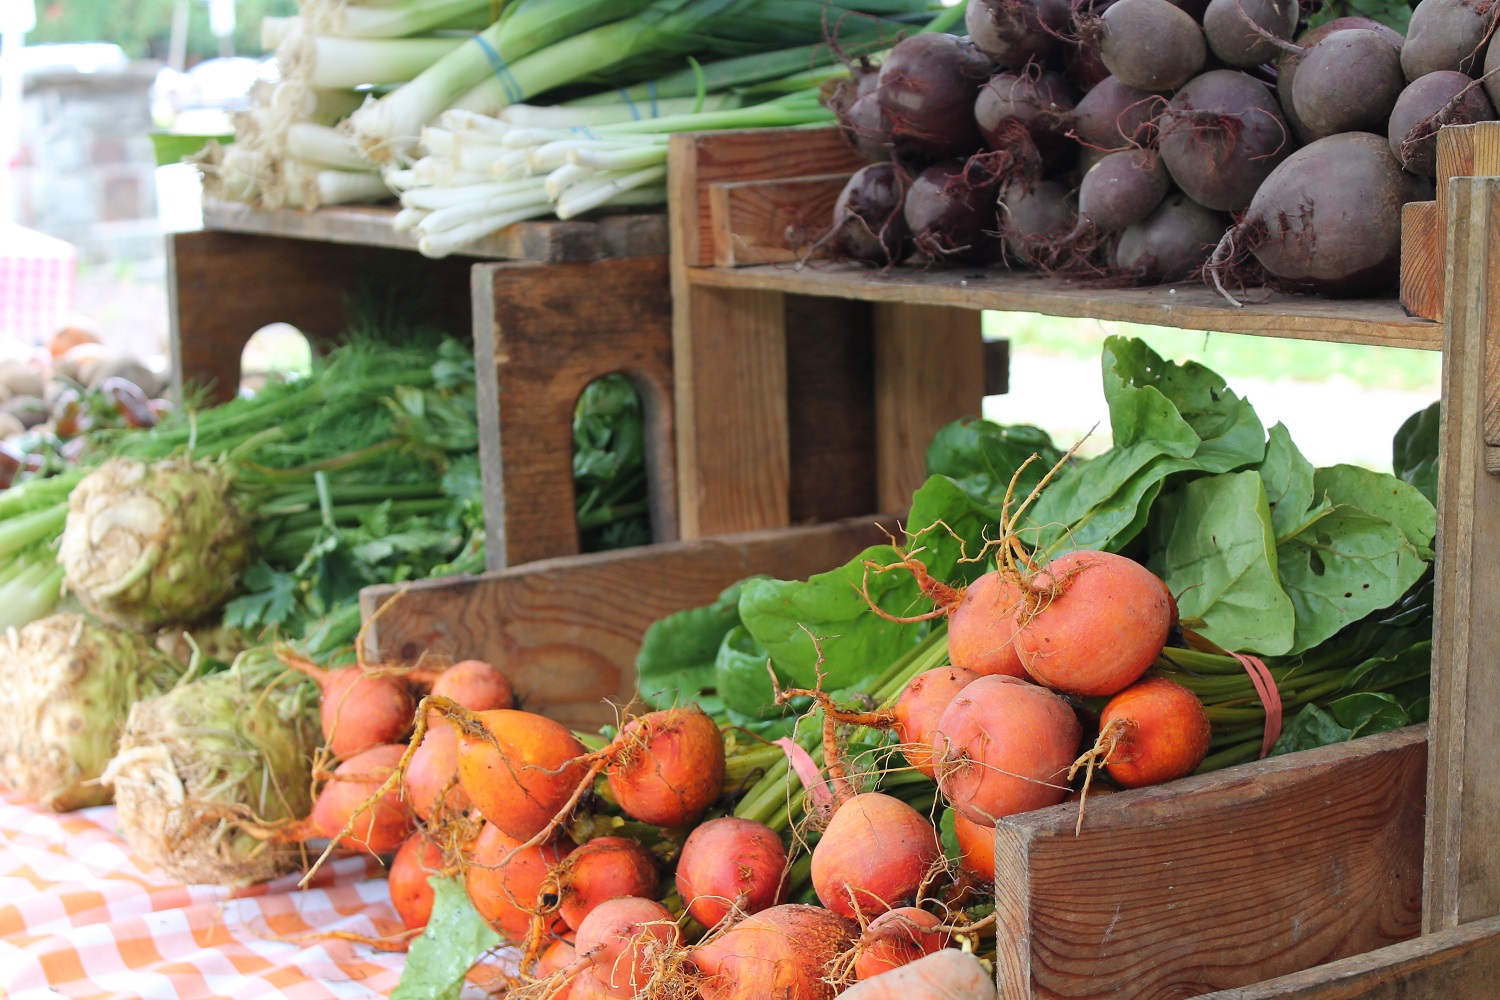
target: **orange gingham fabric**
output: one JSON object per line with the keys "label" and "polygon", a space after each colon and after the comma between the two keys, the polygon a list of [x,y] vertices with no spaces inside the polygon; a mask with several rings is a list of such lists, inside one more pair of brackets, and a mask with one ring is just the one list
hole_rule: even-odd
{"label": "orange gingham fabric", "polygon": [[136,858],[115,831],[112,806],[54,816],[0,787],[0,1000],[47,1000],[53,998],[192,1000],[203,998],[326,1000],[387,996],[397,984],[405,956],[345,941],[307,937],[314,932],[336,930],[377,937],[401,932],[378,861],[359,857],[343,858],[322,869],[313,888],[297,890],[295,876],[238,891],[177,883],[157,868]]}

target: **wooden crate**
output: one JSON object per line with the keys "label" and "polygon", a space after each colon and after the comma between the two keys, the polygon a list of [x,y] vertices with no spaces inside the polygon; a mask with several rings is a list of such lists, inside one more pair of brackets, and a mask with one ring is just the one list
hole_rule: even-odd
{"label": "wooden crate", "polygon": [[474,245],[474,255],[431,261],[416,254],[414,238],[390,230],[391,208],[330,208],[311,213],[262,211],[210,202],[205,207],[206,231],[168,236],[174,382],[179,396],[187,383],[208,388],[215,399],[229,398],[240,382],[240,357],[251,334],[271,322],[291,322],[317,347],[345,330],[348,297],[361,281],[392,280],[423,285],[434,310],[431,322],[475,344],[488,557],[492,568],[580,551],[574,507],[571,422],[575,400],[589,381],[617,371],[629,376],[643,399],[654,540],[676,538],[670,302],[663,215],[614,215],[595,222],[535,222],[518,224]]}

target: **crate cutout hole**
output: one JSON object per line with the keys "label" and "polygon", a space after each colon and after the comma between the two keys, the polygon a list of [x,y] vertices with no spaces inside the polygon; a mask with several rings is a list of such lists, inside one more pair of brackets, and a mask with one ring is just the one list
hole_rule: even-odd
{"label": "crate cutout hole", "polygon": [[647,472],[646,415],[641,393],[627,374],[613,373],[594,380],[585,387],[575,403],[573,419],[573,474],[580,552],[592,552],[649,544],[652,540],[651,515]]}
{"label": "crate cutout hole", "polygon": [[240,392],[257,392],[272,378],[289,376],[304,376],[311,373],[313,352],[311,343],[304,333],[290,323],[278,322],[263,326],[250,336],[241,353],[240,364]]}

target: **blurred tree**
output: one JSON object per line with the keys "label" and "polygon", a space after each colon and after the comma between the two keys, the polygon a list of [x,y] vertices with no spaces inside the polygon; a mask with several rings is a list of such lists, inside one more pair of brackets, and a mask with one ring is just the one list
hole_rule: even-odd
{"label": "blurred tree", "polygon": [[[37,0],[37,28],[27,35],[27,43],[103,41],[119,44],[132,57],[166,60],[171,36],[174,0]],[[262,16],[295,14],[296,0],[236,0],[235,51],[241,55],[260,55],[260,23]],[[219,44],[209,31],[208,12],[202,0],[191,0],[187,51],[190,62],[219,55]]]}

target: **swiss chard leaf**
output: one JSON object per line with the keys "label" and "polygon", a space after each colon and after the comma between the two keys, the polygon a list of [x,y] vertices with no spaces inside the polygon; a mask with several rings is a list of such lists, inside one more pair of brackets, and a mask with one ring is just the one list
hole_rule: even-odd
{"label": "swiss chard leaf", "polygon": [[998,511],[1016,473],[1033,454],[1038,459],[1027,466],[1016,481],[1015,491],[1023,499],[1063,456],[1045,431],[1026,425],[1002,426],[986,420],[964,419],[946,425],[938,431],[927,450],[926,459],[928,475],[942,475],[952,479],[979,504]]}
{"label": "swiss chard leaf", "polygon": [[1432,503],[1436,503],[1438,483],[1438,464],[1441,405],[1439,401],[1409,417],[1398,430],[1393,441],[1393,469],[1396,476],[1415,487]]}
{"label": "swiss chard leaf", "polygon": [[1339,724],[1350,732],[1350,739],[1396,729],[1412,724],[1408,715],[1394,695],[1378,692],[1357,692],[1329,702],[1328,711]]}
{"label": "swiss chard leaf", "polygon": [[646,631],[636,662],[638,689],[643,699],[654,708],[666,708],[678,704],[697,703],[713,716],[723,711],[723,700],[717,696],[714,669],[719,648],[727,634],[740,624],[738,607],[742,588],[747,581],[741,581],[724,590],[713,604],[676,613],[654,622]]}
{"label": "swiss chard leaf", "polygon": [[1351,730],[1341,725],[1332,715],[1313,704],[1308,704],[1284,726],[1280,735],[1270,751],[1270,756],[1274,756],[1347,741],[1353,736]]}
{"label": "swiss chard leaf", "polygon": [[1313,487],[1320,496],[1325,496],[1331,503],[1351,506],[1396,524],[1427,561],[1431,559],[1436,527],[1436,511],[1434,505],[1417,488],[1390,475],[1350,465],[1339,465],[1316,470]]}
{"label": "swiss chard leaf", "polygon": [[1248,471],[1198,479],[1163,497],[1155,505],[1151,567],[1177,596],[1182,617],[1203,619],[1202,634],[1225,649],[1275,655],[1285,652],[1293,642],[1295,623],[1294,607],[1280,586],[1277,574],[1275,538],[1263,480],[1258,472]]}
{"label": "swiss chard leaf", "polygon": [[[723,638],[714,665],[714,676],[717,693],[727,709],[754,720],[766,720],[782,717],[786,707],[776,705],[768,665],[768,651],[742,626],[736,626]],[[778,676],[778,682],[786,687],[786,678]]]}
{"label": "swiss chard leaf", "polygon": [[501,944],[500,936],[486,923],[473,906],[462,879],[433,876],[427,880],[435,892],[430,920],[422,933],[411,942],[399,984],[391,995],[391,1000],[458,1000],[466,972],[486,953]]}
{"label": "swiss chard leaf", "polygon": [[1313,467],[1292,441],[1286,427],[1279,422],[1270,429],[1265,457],[1259,468],[1270,508],[1275,539],[1282,540],[1294,536],[1328,509],[1330,504],[1321,497],[1315,500]]}

